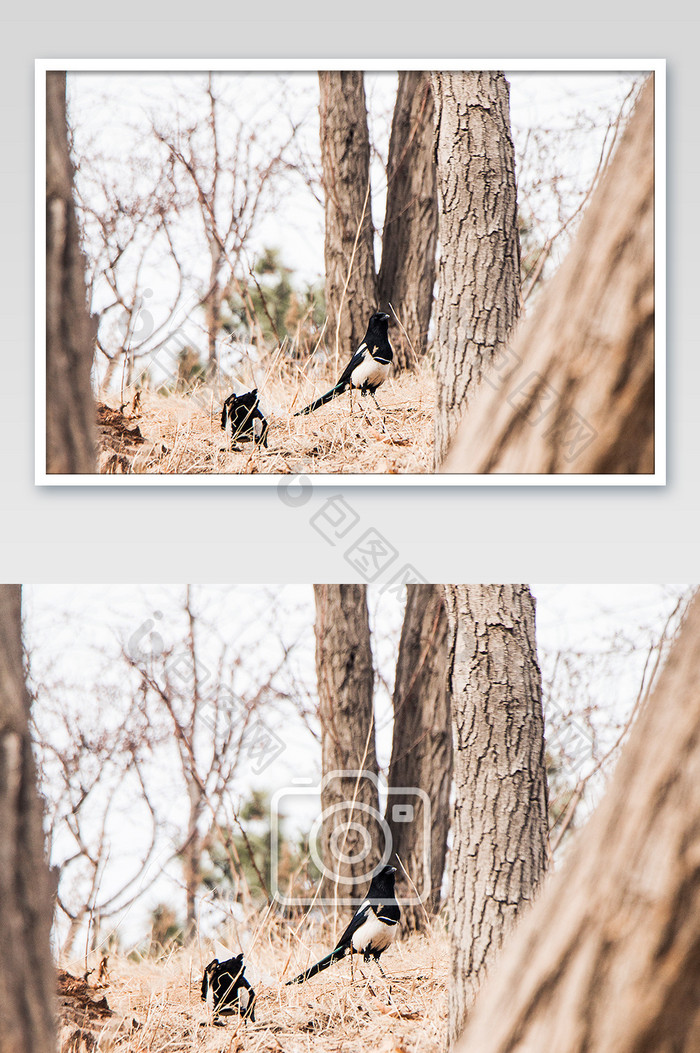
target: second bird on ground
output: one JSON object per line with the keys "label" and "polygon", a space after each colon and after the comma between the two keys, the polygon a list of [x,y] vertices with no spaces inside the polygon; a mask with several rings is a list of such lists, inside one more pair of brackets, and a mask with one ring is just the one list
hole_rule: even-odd
{"label": "second bird on ground", "polygon": [[201,998],[209,1004],[213,1014],[213,1023],[217,1026],[223,1026],[225,1022],[222,1018],[239,1012],[244,1019],[255,1021],[254,1010],[256,996],[254,990],[245,975],[242,953],[222,962],[215,958],[209,963],[204,971],[201,988]]}
{"label": "second bird on ground", "polygon": [[295,416],[311,413],[351,388],[358,389],[364,396],[369,392],[378,406],[374,392],[387,378],[393,358],[393,351],[388,336],[389,315],[378,311],[370,317],[365,337],[334,387],[325,394],[295,414]]}

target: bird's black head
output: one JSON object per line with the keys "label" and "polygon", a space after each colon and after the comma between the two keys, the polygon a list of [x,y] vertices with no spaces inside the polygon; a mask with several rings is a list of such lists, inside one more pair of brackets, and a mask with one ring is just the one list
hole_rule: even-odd
{"label": "bird's black head", "polygon": [[392,356],[392,350],[388,335],[389,315],[382,312],[376,312],[370,317],[365,338],[365,342],[369,348],[371,353],[374,353],[372,349],[377,349],[384,353],[384,357],[391,362]]}
{"label": "bird's black head", "polygon": [[370,898],[377,896],[384,897],[394,896],[396,867],[386,865],[375,873],[372,879],[369,892],[368,894]]}

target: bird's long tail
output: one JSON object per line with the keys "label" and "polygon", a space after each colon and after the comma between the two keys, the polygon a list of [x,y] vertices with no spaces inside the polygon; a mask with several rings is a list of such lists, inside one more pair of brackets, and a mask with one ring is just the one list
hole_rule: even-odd
{"label": "bird's long tail", "polygon": [[338,383],[336,386],[301,410],[296,412],[294,416],[309,414],[329,402],[334,398],[343,393],[347,387],[347,383]]}
{"label": "bird's long tail", "polygon": [[348,947],[340,947],[335,949],[322,959],[295,978],[286,982],[287,986],[303,982],[323,971],[335,962],[343,958],[348,951]]}

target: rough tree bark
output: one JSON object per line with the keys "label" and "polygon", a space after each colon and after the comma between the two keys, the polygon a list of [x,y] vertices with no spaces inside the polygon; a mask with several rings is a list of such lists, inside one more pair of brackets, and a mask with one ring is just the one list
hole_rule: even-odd
{"label": "rough tree bark", "polygon": [[379,303],[384,311],[390,303],[395,309],[408,336],[408,341],[399,327],[393,328],[394,368],[398,370],[413,367],[426,351],[435,280],[437,237],[437,195],[434,144],[434,103],[429,73],[422,71],[402,71],[399,75],[398,90],[391,130],[387,171],[387,200],[383,235],[381,264],[378,281]]}
{"label": "rough tree bark", "polygon": [[54,1014],[54,988],[56,980],[49,941],[52,918],[52,898],[49,873],[45,857],[41,807],[36,789],[35,768],[28,727],[29,700],[25,685],[21,638],[21,598],[19,585],[0,585],[0,933],[0,1051],[10,1053],[54,1053],[56,1046]]}
{"label": "rough tree bark", "polygon": [[[450,700],[446,688],[447,624],[442,585],[409,585],[397,664],[393,699],[394,725],[388,783],[391,790],[403,787],[423,789],[430,803],[429,814],[425,816],[422,802],[413,794],[405,795],[390,793],[387,802],[386,822],[391,832],[397,871],[397,892],[403,904],[403,920],[409,929],[419,930],[424,927],[425,915],[438,911],[450,823],[449,804],[452,768],[452,745]],[[401,814],[393,810],[397,806],[414,805],[413,822],[401,821]],[[423,900],[424,906],[410,900],[429,892]],[[412,882],[406,881],[402,864]],[[424,819],[428,826],[425,838]]]}
{"label": "rough tree bark", "polygon": [[656,687],[632,731],[603,802],[571,848],[562,869],[548,881],[535,907],[518,927],[477,1002],[472,1019],[457,1048],[460,1053],[517,1053],[546,1050],[568,1053],[692,1053],[700,1048],[700,696],[700,602],[696,597]]}
{"label": "rough tree bark", "polygon": [[[319,713],[322,731],[322,768],[324,779],[321,800],[324,819],[321,831],[321,852],[327,879],[323,891],[326,896],[333,895],[337,877],[337,895],[347,900],[361,897],[366,890],[366,876],[378,865],[384,845],[381,816],[378,810],[377,775],[373,705],[373,668],[365,585],[318,585],[314,587],[316,609],[316,662],[319,698]],[[359,779],[330,777],[333,772],[360,771],[370,774]]]}
{"label": "rough tree bark", "polygon": [[526,585],[447,585],[445,591],[449,623],[448,685],[452,697],[455,793],[451,879],[452,937],[452,972],[449,1003],[449,1042],[458,1038],[484,976],[498,954],[501,942],[525,904],[532,900],[544,874],[547,857],[547,795],[541,681],[536,652],[534,599]]}
{"label": "rough tree bark", "polygon": [[475,387],[495,355],[502,350],[518,314],[520,299],[520,255],[517,216],[514,150],[510,129],[508,84],[502,72],[441,72],[432,74],[436,112],[440,250],[435,338],[437,393],[435,436],[435,466],[439,466]]}
{"label": "rough tree bark", "polygon": [[47,241],[46,308],[46,464],[48,473],[86,474],[96,472],[96,411],[90,381],[97,327],[88,310],[85,280],[86,267],[81,250],[73,200],[73,169],[68,147],[65,101],[66,74],[60,70],[46,73],[46,118],[47,140],[46,171],[46,237]]}
{"label": "rough tree bark", "polygon": [[369,168],[370,150],[363,76],[361,71],[319,72],[320,96],[320,136],[325,198],[325,289],[328,326],[325,340],[342,357],[351,354],[364,336],[369,316],[376,309],[377,291],[374,255],[374,229],[372,221]]}
{"label": "rough tree bark", "polygon": [[653,81],[650,77],[618,147],[588,207],[569,255],[543,292],[533,314],[516,333],[513,343],[496,359],[474,397],[441,469],[446,472],[491,473],[652,473],[654,469],[654,138]]}

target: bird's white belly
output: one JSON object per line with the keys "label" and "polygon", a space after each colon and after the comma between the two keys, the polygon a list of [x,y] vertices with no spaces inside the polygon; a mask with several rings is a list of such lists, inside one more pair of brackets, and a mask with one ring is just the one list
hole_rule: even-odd
{"label": "bird's white belly", "polygon": [[371,944],[372,950],[383,951],[390,945],[394,938],[396,926],[387,924],[379,920],[372,912],[366,922],[352,935],[352,944],[355,951],[364,952]]}
{"label": "bird's white belly", "polygon": [[351,375],[351,385],[356,388],[361,388],[365,385],[378,386],[385,380],[389,370],[389,364],[377,362],[371,355],[367,354],[365,358],[355,369]]}

